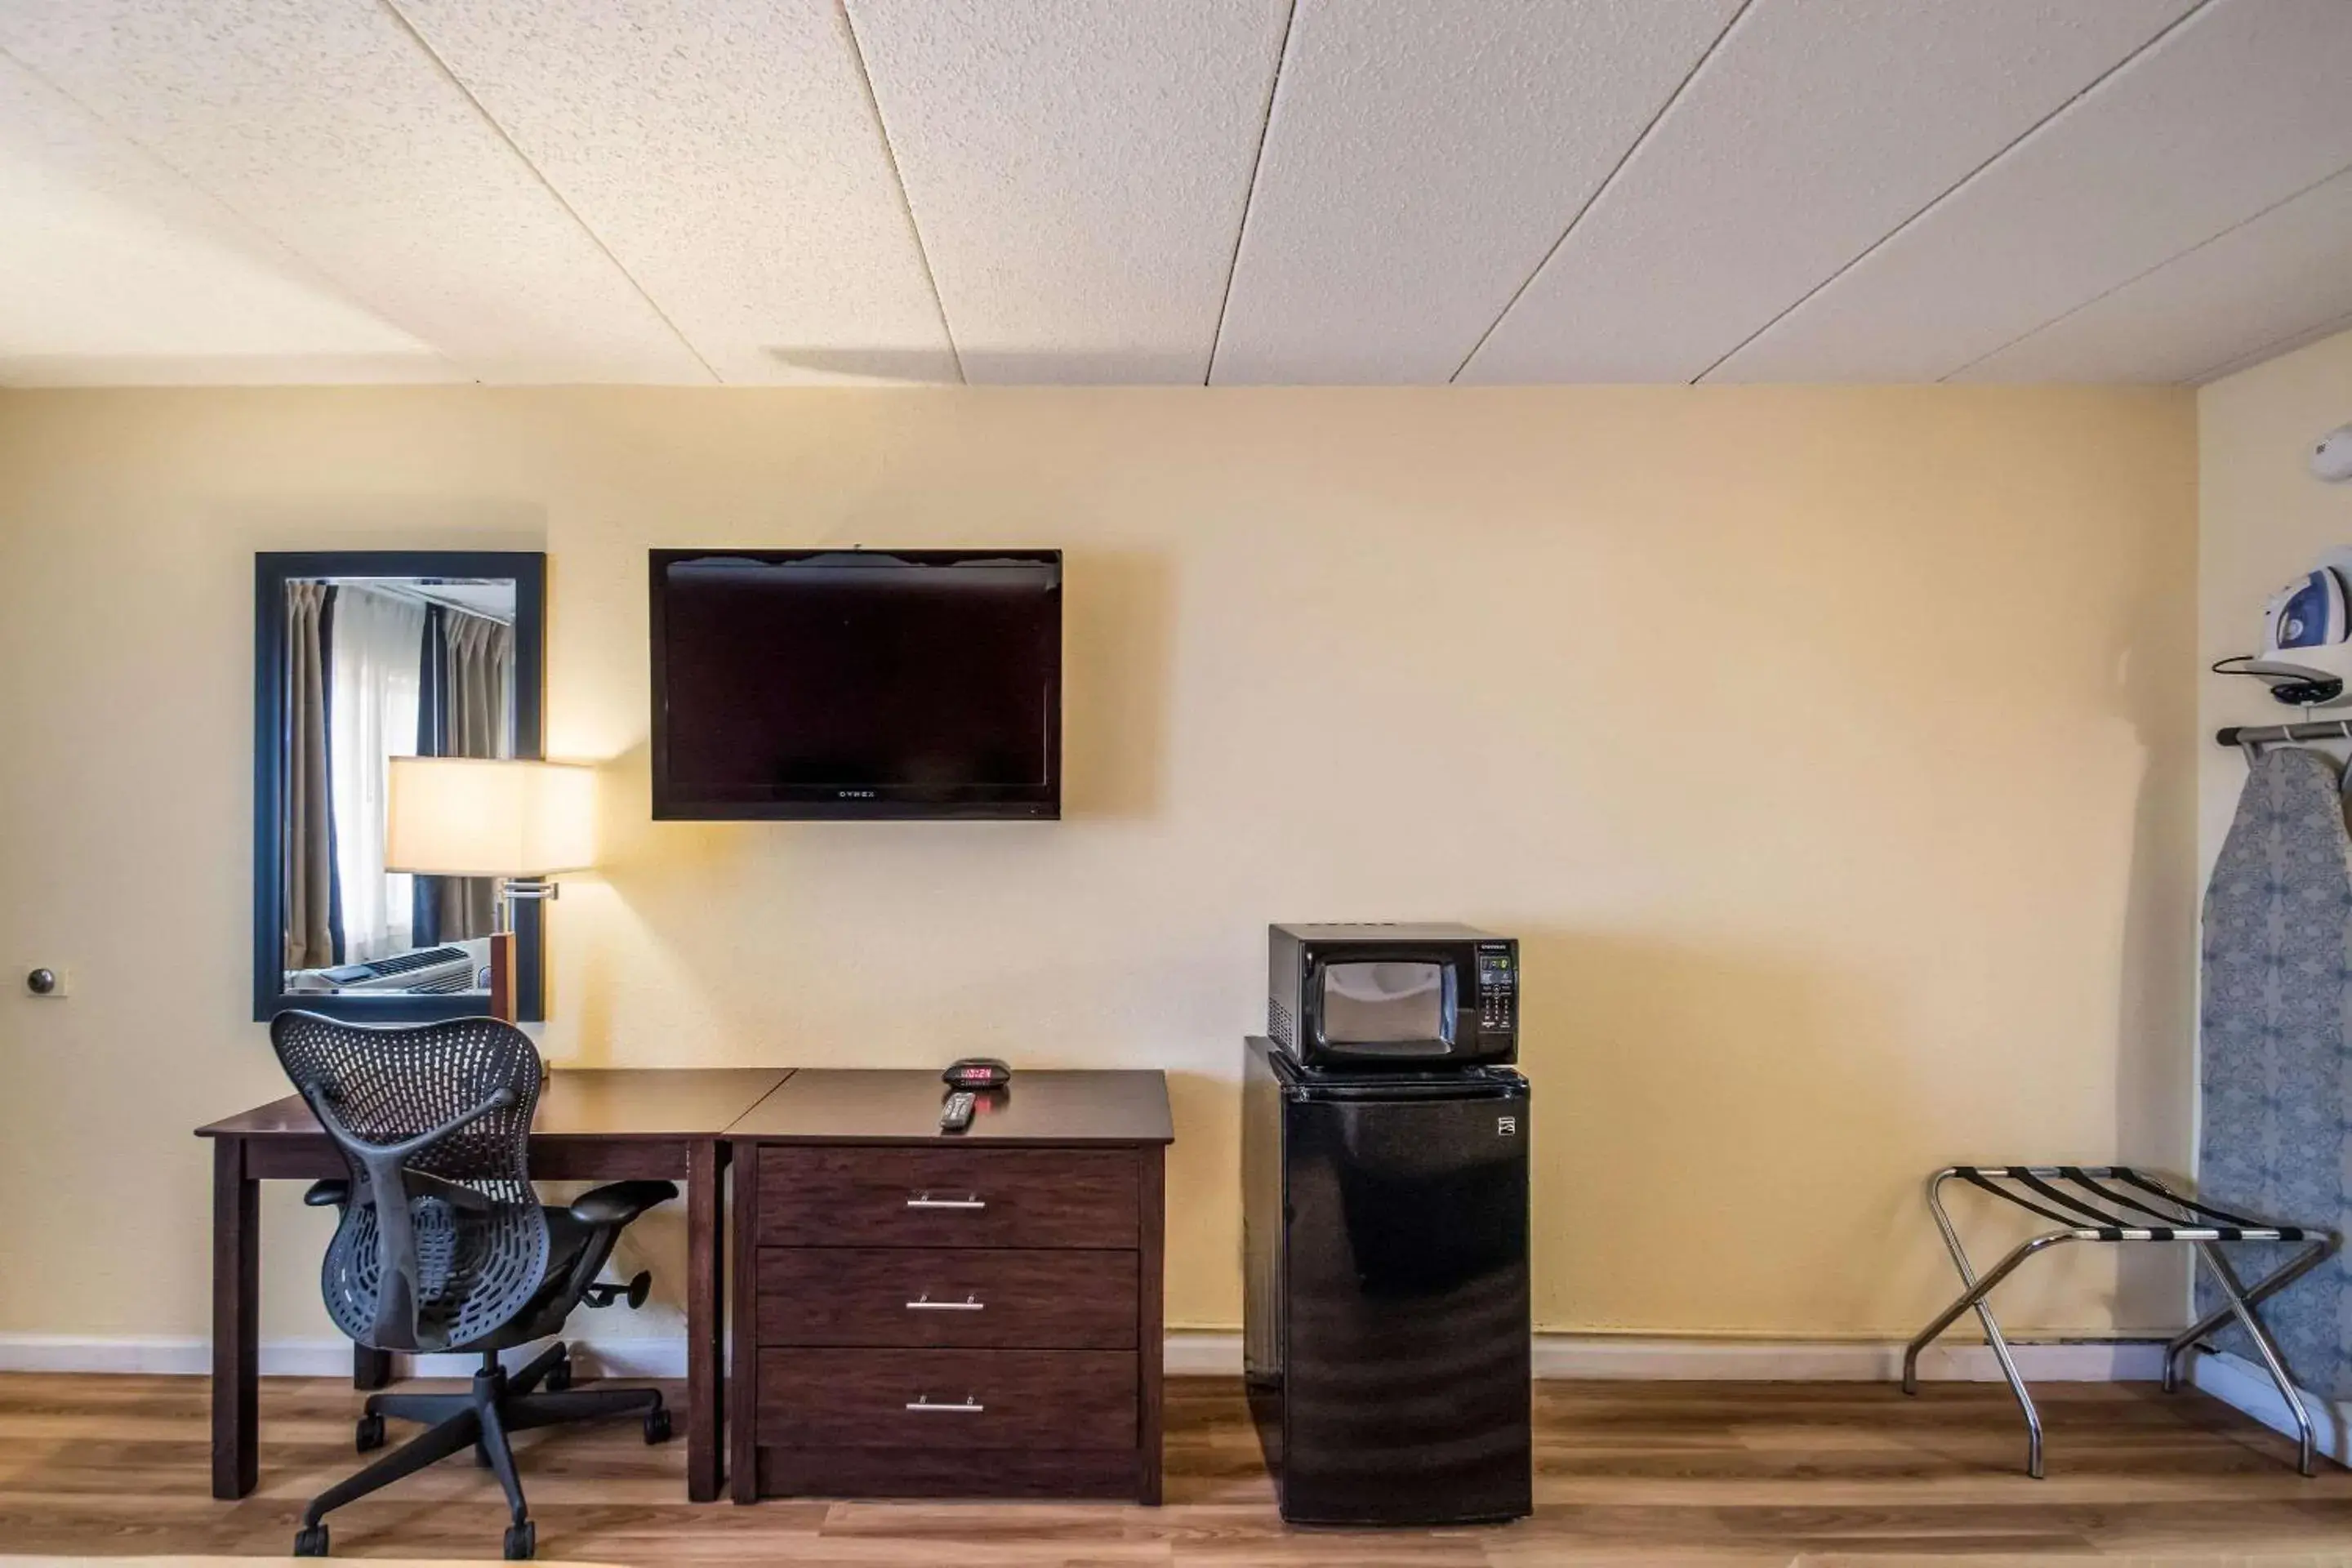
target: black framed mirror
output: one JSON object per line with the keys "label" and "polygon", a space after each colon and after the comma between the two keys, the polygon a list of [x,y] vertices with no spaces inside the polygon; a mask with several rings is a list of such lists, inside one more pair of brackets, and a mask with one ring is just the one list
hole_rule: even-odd
{"label": "black framed mirror", "polygon": [[510,917],[516,938],[516,1014],[526,1021],[544,1018],[542,907],[534,901],[503,900],[494,878],[411,875],[385,868],[389,759],[407,755],[542,758],[545,557],[536,552],[261,552],[256,556],[254,915],[253,947],[255,1018],[299,1008],[363,1022],[412,1022],[481,1015],[490,1010],[488,939]]}

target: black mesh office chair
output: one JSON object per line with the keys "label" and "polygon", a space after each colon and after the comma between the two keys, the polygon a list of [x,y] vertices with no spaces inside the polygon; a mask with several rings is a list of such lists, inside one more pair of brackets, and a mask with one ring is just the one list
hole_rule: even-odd
{"label": "black mesh office chair", "polygon": [[462,1019],[413,1027],[363,1027],[291,1011],[273,1019],[271,1039],[285,1069],[349,1163],[350,1179],[316,1183],[304,1200],[342,1214],[321,1270],[325,1304],[338,1327],[357,1342],[385,1351],[481,1352],[483,1363],[466,1394],[374,1394],[356,1430],[360,1452],[383,1446],[385,1416],[431,1423],[430,1429],[310,1501],[293,1549],[299,1557],[328,1554],[327,1512],[469,1447],[498,1476],[511,1512],[504,1556],[529,1560],[536,1546],[509,1438],[518,1429],[630,1415],[641,1416],[648,1444],[670,1436],[669,1415],[658,1389],[571,1390],[572,1366],[561,1342],[509,1376],[497,1352],[560,1332],[575,1305],[642,1304],[651,1278],[642,1273],[625,1286],[595,1283],[621,1230],[646,1210],[677,1195],[668,1181],[626,1181],[594,1189],[565,1206],[542,1206],[527,1179],[527,1142],[542,1079],[535,1047],[517,1027],[492,1018]]}

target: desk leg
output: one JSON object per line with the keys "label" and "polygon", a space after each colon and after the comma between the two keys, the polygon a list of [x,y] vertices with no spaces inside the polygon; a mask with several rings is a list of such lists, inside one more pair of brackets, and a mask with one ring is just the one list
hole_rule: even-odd
{"label": "desk leg", "polygon": [[233,1136],[214,1139],[213,1295],[211,1404],[212,1427],[212,1492],[216,1499],[232,1500],[250,1494],[257,1481],[258,1222],[257,1183],[247,1175],[244,1140]]}
{"label": "desk leg", "polygon": [[688,1489],[690,1502],[716,1500],[721,1483],[723,1416],[720,1386],[723,1253],[720,1147],[716,1140],[704,1139],[690,1143],[688,1190],[689,1247],[687,1311],[688,1324]]}
{"label": "desk leg", "polygon": [[393,1352],[354,1343],[352,1350],[352,1385],[355,1390],[373,1391],[387,1388],[393,1380]]}

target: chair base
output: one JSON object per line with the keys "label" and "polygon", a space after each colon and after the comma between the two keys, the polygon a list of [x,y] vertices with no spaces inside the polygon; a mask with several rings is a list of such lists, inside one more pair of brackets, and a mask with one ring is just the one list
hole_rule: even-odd
{"label": "chair base", "polygon": [[496,1473],[510,1510],[511,1524],[505,1536],[505,1557],[527,1561],[535,1550],[535,1537],[511,1451],[510,1434],[536,1427],[635,1415],[643,1420],[647,1443],[663,1442],[670,1436],[670,1416],[656,1388],[573,1390],[568,1349],[559,1342],[510,1376],[489,1352],[465,1394],[376,1394],[367,1399],[356,1435],[362,1452],[382,1445],[384,1417],[426,1423],[427,1429],[313,1500],[305,1510],[293,1552],[296,1556],[325,1556],[330,1546],[324,1515],[465,1449],[473,1448],[477,1460]]}

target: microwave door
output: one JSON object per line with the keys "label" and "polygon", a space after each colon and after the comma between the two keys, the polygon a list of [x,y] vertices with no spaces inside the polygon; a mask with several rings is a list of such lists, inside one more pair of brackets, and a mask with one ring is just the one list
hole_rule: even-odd
{"label": "microwave door", "polygon": [[1331,961],[1322,966],[1319,1014],[1322,1041],[1332,1048],[1410,1056],[1439,1056],[1451,1052],[1453,1003],[1449,964],[1426,960]]}

